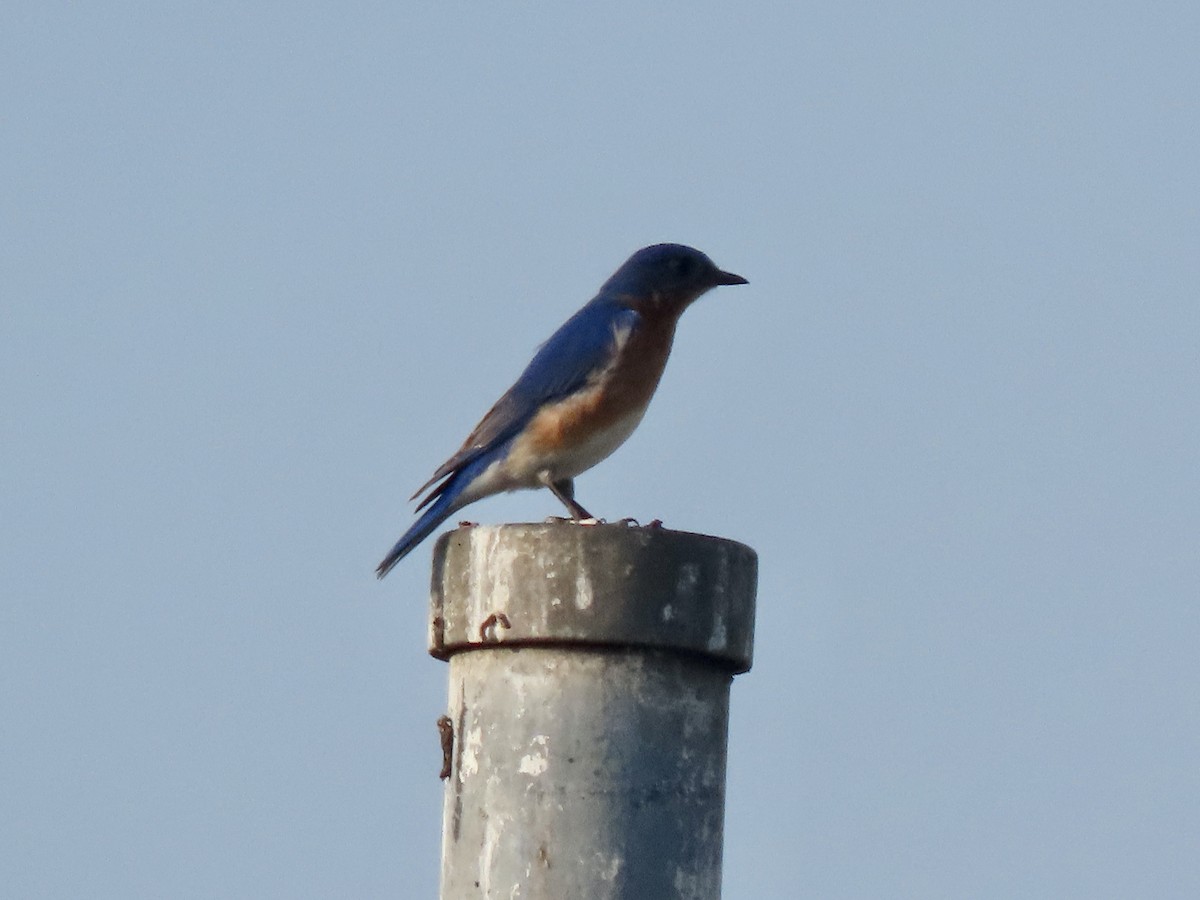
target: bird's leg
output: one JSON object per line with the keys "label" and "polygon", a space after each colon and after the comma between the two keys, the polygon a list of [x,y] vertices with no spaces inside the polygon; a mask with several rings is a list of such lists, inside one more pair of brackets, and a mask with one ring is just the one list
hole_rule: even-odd
{"label": "bird's leg", "polygon": [[573,480],[569,478],[553,481],[547,476],[542,478],[543,483],[567,508],[574,520],[591,520],[595,518],[574,499],[574,489]]}

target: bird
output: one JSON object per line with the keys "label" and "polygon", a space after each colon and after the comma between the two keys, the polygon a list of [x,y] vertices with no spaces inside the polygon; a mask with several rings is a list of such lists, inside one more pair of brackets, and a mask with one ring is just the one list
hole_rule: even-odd
{"label": "bird", "polygon": [[424,511],[378,564],[376,575],[381,578],[456,511],[484,497],[519,489],[547,488],[565,505],[573,521],[597,521],[574,497],[574,478],[612,454],[639,425],[664,371],[679,318],[686,308],[713,287],[748,284],[744,277],[720,269],[701,251],[681,244],[660,243],[635,251],[600,288],[597,294],[564,323],[538,350],[520,377],[487,412],[461,446],[410,499],[422,497],[415,510]]}

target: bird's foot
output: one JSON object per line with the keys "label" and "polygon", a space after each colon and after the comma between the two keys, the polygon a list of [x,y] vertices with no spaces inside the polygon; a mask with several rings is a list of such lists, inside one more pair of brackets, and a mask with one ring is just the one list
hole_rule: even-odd
{"label": "bird's foot", "polygon": [[[638,519],[631,517],[626,517],[619,520],[619,524],[623,524],[629,527],[642,527]],[[647,523],[646,528],[655,529],[660,529],[664,526],[662,520],[656,518]]]}
{"label": "bird's foot", "polygon": [[590,516],[577,518],[573,517],[565,517],[552,515],[545,518],[545,523],[566,523],[591,527],[597,525],[606,524],[606,520],[599,518]]}

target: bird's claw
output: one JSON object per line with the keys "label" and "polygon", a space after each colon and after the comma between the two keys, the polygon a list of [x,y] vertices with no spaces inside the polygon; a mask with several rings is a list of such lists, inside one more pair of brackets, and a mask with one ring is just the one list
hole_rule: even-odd
{"label": "bird's claw", "polygon": [[[637,519],[633,517],[626,517],[619,520],[619,524],[623,524],[629,527],[643,527]],[[662,520],[656,518],[647,523],[644,527],[651,529],[660,529],[664,526]]]}

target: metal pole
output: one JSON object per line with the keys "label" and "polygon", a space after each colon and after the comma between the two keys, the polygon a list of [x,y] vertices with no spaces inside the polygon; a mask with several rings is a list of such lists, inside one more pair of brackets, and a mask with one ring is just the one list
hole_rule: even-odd
{"label": "metal pole", "polygon": [[758,557],[737,542],[656,528],[565,523],[466,527],[442,536],[435,549],[432,588],[431,654],[450,663],[449,710],[441,728],[449,765],[444,807],[441,900],[520,897],[524,900],[667,900],[715,900],[720,894],[729,687],[734,674],[750,669]]}

